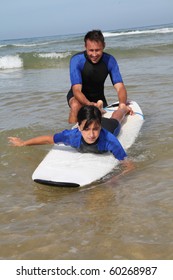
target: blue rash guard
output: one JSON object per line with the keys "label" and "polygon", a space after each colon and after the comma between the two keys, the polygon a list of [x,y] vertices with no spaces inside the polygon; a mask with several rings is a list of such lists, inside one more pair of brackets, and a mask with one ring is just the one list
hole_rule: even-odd
{"label": "blue rash guard", "polygon": [[[110,152],[119,160],[123,160],[127,155],[119,141],[113,134],[103,128],[102,128],[100,132],[100,134],[98,140],[96,141],[95,148],[94,148],[96,153],[101,153]],[[83,151],[83,149],[79,149],[83,146],[84,143],[81,132],[76,127],[75,129],[69,130],[65,130],[61,132],[54,135],[54,143],[62,143],[69,146],[73,147],[79,150],[79,151]],[[88,146],[92,146],[94,144],[90,145],[88,143]]]}
{"label": "blue rash guard", "polygon": [[[81,84],[83,93],[89,101],[93,102],[97,102],[98,100],[102,100],[104,104],[104,107],[108,105],[104,95],[104,84],[106,79],[109,74],[113,85],[117,83],[123,83],[122,77],[120,73],[118,64],[116,60],[113,56],[109,54],[104,52],[101,58],[98,63],[93,63],[88,59],[86,51],[79,53],[75,54],[71,59],[70,64],[70,72],[71,86],[77,84]],[[72,88],[67,95],[68,102],[73,95]]]}

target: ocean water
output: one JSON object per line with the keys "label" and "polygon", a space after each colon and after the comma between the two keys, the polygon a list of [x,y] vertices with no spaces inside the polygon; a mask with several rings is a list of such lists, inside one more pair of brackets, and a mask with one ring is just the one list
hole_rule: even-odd
{"label": "ocean water", "polygon": [[[118,61],[120,68],[128,93],[128,99],[137,101],[141,107],[145,116],[145,122],[135,143],[128,151],[129,156],[135,163],[135,171],[117,179],[116,176],[121,172],[120,167],[105,179],[92,185],[77,189],[55,188],[36,184],[31,180],[32,173],[51,147],[47,146],[39,146],[18,148],[9,146],[7,136],[18,136],[24,139],[45,134],[51,134],[71,126],[67,123],[69,109],[66,100],[66,95],[70,87],[69,72],[69,60],[74,53],[83,50],[83,34],[13,40],[0,41],[0,118],[1,136],[0,140],[1,154],[0,205],[0,259],[7,259],[150,259],[173,259],[173,177],[172,173],[173,161],[173,127],[172,123],[173,97],[173,25],[164,25],[123,30],[116,30],[104,32],[106,43],[105,51],[114,55]],[[117,96],[108,77],[105,89],[106,95],[109,102],[117,101]]]}

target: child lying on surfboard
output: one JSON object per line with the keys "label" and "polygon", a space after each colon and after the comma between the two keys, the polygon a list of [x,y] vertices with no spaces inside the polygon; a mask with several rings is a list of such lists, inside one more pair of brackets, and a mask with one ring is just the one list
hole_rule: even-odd
{"label": "child lying on surfboard", "polygon": [[76,148],[79,152],[100,153],[111,152],[119,161],[123,161],[126,167],[132,169],[132,164],[129,165],[129,161],[126,159],[127,155],[125,151],[119,141],[116,137],[120,131],[121,123],[125,115],[129,113],[125,104],[121,104],[118,109],[114,111],[110,119],[104,118],[101,111],[102,104],[98,102],[98,107],[91,105],[85,105],[79,110],[77,118],[78,122],[78,126],[76,128],[60,132],[53,135],[38,136],[38,137],[26,140],[21,139],[16,137],[9,137],[9,143],[14,146],[27,146],[34,145],[51,144],[62,143],[70,146]]}

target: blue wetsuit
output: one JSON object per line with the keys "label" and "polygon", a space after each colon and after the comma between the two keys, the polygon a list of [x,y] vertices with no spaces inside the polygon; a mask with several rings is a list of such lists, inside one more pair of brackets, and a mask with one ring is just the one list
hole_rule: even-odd
{"label": "blue wetsuit", "polygon": [[[75,54],[71,59],[70,64],[70,73],[71,85],[80,84],[82,85],[82,91],[88,100],[92,102],[97,102],[98,100],[102,100],[104,104],[104,107],[108,105],[104,94],[104,82],[109,74],[113,85],[120,82],[123,82],[116,59],[110,54],[104,53],[98,63],[93,63],[88,59],[86,51],[79,53]],[[71,88],[67,96],[67,100],[69,101],[73,95],[72,89]]]}
{"label": "blue wetsuit", "polygon": [[99,137],[96,142],[96,143],[92,144],[88,144],[83,140],[81,132],[76,127],[75,129],[69,130],[65,130],[61,132],[54,135],[54,142],[57,143],[62,143],[66,145],[68,145],[77,149],[81,152],[88,152],[101,153],[110,152],[119,160],[123,160],[127,155],[117,138],[111,133],[108,131],[102,128]]}

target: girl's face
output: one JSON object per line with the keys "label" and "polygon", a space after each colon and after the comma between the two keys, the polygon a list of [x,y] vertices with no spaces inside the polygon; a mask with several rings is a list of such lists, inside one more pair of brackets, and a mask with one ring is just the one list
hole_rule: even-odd
{"label": "girl's face", "polygon": [[93,121],[85,130],[84,128],[86,121],[87,120],[83,120],[79,127],[79,129],[81,132],[83,138],[87,144],[93,144],[98,138],[100,134],[101,126],[101,125],[97,123],[99,122]]}

